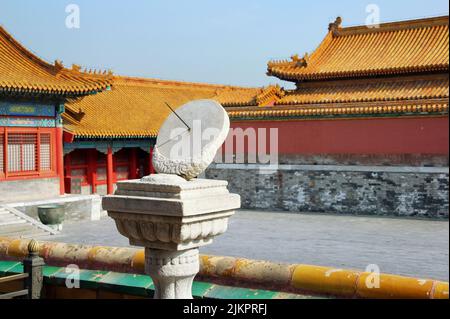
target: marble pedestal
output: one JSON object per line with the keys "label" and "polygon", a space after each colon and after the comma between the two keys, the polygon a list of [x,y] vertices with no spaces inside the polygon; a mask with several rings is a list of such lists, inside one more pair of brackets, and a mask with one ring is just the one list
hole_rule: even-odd
{"label": "marble pedestal", "polygon": [[138,180],[119,182],[115,194],[103,198],[103,209],[107,210],[110,217],[114,219],[118,230],[122,235],[128,238],[131,245],[145,247],[146,272],[152,277],[155,285],[155,299],[192,299],[192,282],[199,269],[199,253],[198,248],[212,243],[214,237],[224,233],[228,226],[228,220],[240,206],[240,196],[236,194],[230,194],[227,189],[228,182],[224,181],[197,179],[189,181],[175,175],[158,174],[148,176]]}

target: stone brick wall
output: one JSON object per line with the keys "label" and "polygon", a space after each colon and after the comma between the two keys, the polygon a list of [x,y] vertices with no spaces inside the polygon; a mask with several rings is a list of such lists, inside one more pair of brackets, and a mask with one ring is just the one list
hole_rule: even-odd
{"label": "stone brick wall", "polygon": [[312,212],[346,214],[381,215],[419,217],[448,218],[449,204],[449,180],[448,167],[398,167],[364,166],[312,165],[281,165],[276,169],[263,169],[259,166],[248,164],[217,164],[211,166],[206,173],[206,178],[220,179],[229,181],[231,191],[241,195],[243,208],[293,211],[294,212]]}
{"label": "stone brick wall", "polygon": [[393,166],[400,167],[404,166],[409,167],[449,167],[449,159],[448,155],[430,154],[310,154],[306,155],[300,154],[279,154],[278,163],[280,164],[299,165],[331,165],[354,166],[358,165],[363,166]]}
{"label": "stone brick wall", "polygon": [[55,197],[59,196],[60,192],[60,184],[59,178],[43,178],[41,179],[24,179],[12,181],[0,181],[0,203],[15,202],[20,201],[35,200]]}

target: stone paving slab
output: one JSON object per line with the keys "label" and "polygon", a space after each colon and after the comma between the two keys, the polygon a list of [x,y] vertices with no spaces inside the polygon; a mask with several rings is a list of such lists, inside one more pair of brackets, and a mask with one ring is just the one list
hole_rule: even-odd
{"label": "stone paving slab", "polygon": [[[288,263],[317,265],[364,270],[370,264],[378,265],[382,273],[387,273],[449,281],[449,221],[418,220],[414,219],[326,215],[316,214],[294,214],[275,212],[264,212],[240,210],[230,221],[229,231],[216,239],[213,244],[201,249],[201,253],[207,254],[238,257]],[[42,238],[44,240],[95,245],[118,246],[129,246],[127,239],[118,233],[112,220],[107,217],[99,221],[66,224],[61,234]]]}

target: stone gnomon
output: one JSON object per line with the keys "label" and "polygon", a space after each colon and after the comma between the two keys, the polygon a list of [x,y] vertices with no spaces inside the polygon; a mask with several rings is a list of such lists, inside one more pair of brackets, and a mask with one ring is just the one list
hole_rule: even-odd
{"label": "stone gnomon", "polygon": [[175,175],[159,174],[149,176],[139,180],[126,181],[118,183],[115,195],[108,196],[103,199],[103,208],[108,211],[108,215],[115,220],[118,231],[129,239],[131,245],[145,247],[145,264],[146,272],[152,277],[155,287],[155,299],[192,299],[192,282],[199,269],[199,247],[212,243],[214,237],[224,233],[228,226],[228,220],[240,206],[240,196],[236,194],[230,194],[227,189],[228,182],[224,181],[197,179],[189,181]]}

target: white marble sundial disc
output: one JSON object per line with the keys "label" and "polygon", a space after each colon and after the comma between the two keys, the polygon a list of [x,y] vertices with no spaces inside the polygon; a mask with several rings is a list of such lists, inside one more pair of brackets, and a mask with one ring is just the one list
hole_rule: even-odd
{"label": "white marble sundial disc", "polygon": [[228,115],[224,108],[217,102],[213,100],[194,100],[174,110],[169,116],[160,128],[153,154],[153,164],[156,171],[161,174],[172,174],[177,175],[189,180],[198,176],[212,163],[217,152],[224,142],[229,132],[230,123]]}

